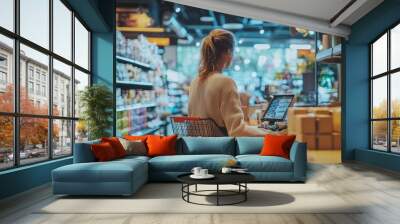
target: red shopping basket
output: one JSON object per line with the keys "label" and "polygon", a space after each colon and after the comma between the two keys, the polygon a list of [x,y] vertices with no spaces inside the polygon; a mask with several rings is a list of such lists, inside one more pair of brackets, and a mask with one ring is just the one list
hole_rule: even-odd
{"label": "red shopping basket", "polygon": [[181,136],[196,136],[211,137],[215,137],[226,136],[227,134],[220,128],[217,125],[212,119],[208,118],[188,117],[181,116],[177,117],[171,117],[171,121],[172,127],[174,134]]}

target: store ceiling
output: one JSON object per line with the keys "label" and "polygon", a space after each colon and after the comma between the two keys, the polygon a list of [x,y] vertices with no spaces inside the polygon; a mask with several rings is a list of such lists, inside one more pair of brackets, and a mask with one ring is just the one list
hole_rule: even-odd
{"label": "store ceiling", "polygon": [[186,30],[194,38],[195,42],[190,42],[187,44],[194,44],[200,40],[213,29],[220,28],[227,29],[233,32],[242,46],[250,45],[252,46],[258,43],[265,43],[266,39],[270,42],[278,41],[276,42],[290,44],[293,42],[300,43],[314,41],[314,37],[311,32],[304,30],[297,30],[294,28],[283,25],[232,15],[205,9],[167,2],[163,2],[160,6],[160,13],[164,15],[172,15],[178,22],[180,26]]}
{"label": "store ceiling", "polygon": [[382,2],[384,0],[299,0],[295,1],[291,0],[253,0],[249,1],[237,0],[168,0],[168,1],[223,13],[266,21],[279,24],[307,29],[319,32],[326,33],[346,37],[351,33],[350,26]]}

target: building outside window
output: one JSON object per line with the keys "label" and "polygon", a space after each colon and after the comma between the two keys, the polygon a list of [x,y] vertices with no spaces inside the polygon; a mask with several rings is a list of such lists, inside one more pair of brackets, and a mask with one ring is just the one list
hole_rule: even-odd
{"label": "building outside window", "polygon": [[36,84],[36,95],[39,95],[37,96],[41,95],[40,88],[40,84]]}
{"label": "building outside window", "polygon": [[34,77],[34,70],[32,66],[29,66],[28,75],[29,73],[29,79],[32,79],[33,81]]}
{"label": "building outside window", "polygon": [[[90,80],[89,60],[90,44],[90,33],[86,26],[76,17],[74,12],[60,0],[47,0],[40,0],[32,1],[22,0],[13,6],[18,6],[17,13],[12,15],[21,17],[13,19],[20,21],[16,30],[7,28],[8,32],[0,30],[0,83],[5,83],[9,88],[0,90],[0,122],[3,126],[0,130],[0,170],[6,169],[72,155],[75,136],[81,140],[87,139],[85,126],[81,125],[77,128],[79,115],[74,112],[71,105],[79,101],[78,92],[68,88],[61,88],[57,80],[62,80],[67,86],[78,85],[89,86],[89,82],[81,83],[81,73]],[[18,79],[20,84],[19,88],[15,88],[13,71],[15,66],[19,67]],[[58,95],[63,93],[63,102],[57,104]],[[88,49],[79,49],[80,53],[76,55],[77,48],[82,46]],[[50,90],[50,78],[53,78],[53,89]],[[19,55],[19,61],[13,61],[15,54]],[[14,98],[15,90],[19,90],[18,98]],[[18,105],[19,112],[14,111],[14,105]],[[79,79],[75,78],[74,74],[79,72]],[[19,129],[19,133],[14,133],[13,129]],[[20,50],[15,52],[17,43]],[[57,60],[52,55],[58,55]],[[52,98],[54,105],[50,105]],[[53,24],[52,30],[48,27]],[[53,42],[53,47],[48,43]],[[71,55],[75,55],[74,61]],[[34,137],[33,132],[37,133]]]}
{"label": "building outside window", "polygon": [[34,85],[32,81],[29,81],[28,84],[28,88],[29,94],[34,94]]}
{"label": "building outside window", "polygon": [[7,75],[4,71],[0,71],[0,83],[1,85],[5,85],[7,82]]}
{"label": "building outside window", "polygon": [[42,85],[42,96],[44,96],[45,98],[46,94],[46,86]]}
{"label": "building outside window", "polygon": [[387,31],[370,44],[371,66],[370,73],[371,90],[371,113],[370,117],[371,131],[371,149],[396,153],[400,153],[400,94],[399,90],[400,82],[400,23]]}

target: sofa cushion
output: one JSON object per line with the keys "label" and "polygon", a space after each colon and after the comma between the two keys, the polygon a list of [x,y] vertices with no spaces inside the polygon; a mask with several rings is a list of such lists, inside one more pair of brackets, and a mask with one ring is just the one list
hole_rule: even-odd
{"label": "sofa cushion", "polygon": [[126,152],[126,155],[138,155],[143,156],[147,155],[147,150],[146,145],[143,141],[139,140],[134,140],[136,141],[131,140],[127,140],[122,138],[119,138],[120,141]]}
{"label": "sofa cushion", "polygon": [[101,162],[113,160],[118,158],[115,151],[110,143],[106,142],[104,142],[97,144],[93,144],[91,145],[91,149],[96,159],[96,161],[100,161]]}
{"label": "sofa cushion", "polygon": [[236,140],[237,142],[236,155],[254,154],[258,154],[260,153],[264,143],[264,138],[262,137],[237,137]]}
{"label": "sofa cushion", "polygon": [[149,170],[154,172],[155,171],[159,171],[168,172],[172,171],[177,172],[191,172],[192,167],[202,167],[214,172],[218,171],[226,164],[228,160],[235,159],[232,155],[222,155],[210,154],[208,155],[183,155],[167,156],[163,156],[155,157],[149,160]]}
{"label": "sofa cushion", "polygon": [[272,156],[249,155],[239,155],[235,157],[238,160],[239,164],[242,168],[247,168],[249,172],[292,172],[293,170],[293,163],[289,160],[282,157]]}
{"label": "sofa cushion", "polygon": [[128,182],[132,181],[133,173],[142,172],[147,172],[147,164],[144,160],[138,159],[121,159],[123,160],[118,160],[106,162],[102,162],[80,163],[72,164],[57,168],[52,172],[53,176],[53,181],[62,182]]}
{"label": "sofa cushion", "polygon": [[112,147],[114,151],[117,158],[122,158],[126,156],[127,154],[123,146],[119,140],[119,138],[115,137],[104,137],[100,139],[102,140],[100,141],[104,142],[108,142]]}
{"label": "sofa cushion", "polygon": [[176,154],[176,149],[177,149],[176,145],[177,139],[177,135],[166,136],[154,135],[149,135],[146,140],[148,149],[148,156],[155,157],[155,156],[174,155]]}
{"label": "sofa cushion", "polygon": [[278,156],[283,157],[289,159],[290,150],[292,145],[295,140],[296,136],[294,135],[278,135],[266,134],[264,138],[264,144],[262,150],[261,149],[260,155],[265,156]]}
{"label": "sofa cushion", "polygon": [[209,154],[219,154],[234,155],[235,151],[235,145],[234,138],[230,137],[182,137],[179,142],[179,149],[178,154],[192,155]]}

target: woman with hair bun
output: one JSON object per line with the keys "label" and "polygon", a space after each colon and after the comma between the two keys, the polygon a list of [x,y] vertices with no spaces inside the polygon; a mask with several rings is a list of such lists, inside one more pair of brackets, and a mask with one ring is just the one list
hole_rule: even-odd
{"label": "woman with hair bun", "polygon": [[244,120],[244,115],[241,108],[239,94],[234,80],[222,74],[223,70],[230,66],[233,56],[235,41],[234,35],[229,31],[221,29],[214,29],[202,40],[201,52],[198,76],[192,81],[189,92],[189,116],[194,117],[208,118],[213,119],[220,128],[225,129],[228,136],[264,136],[268,132],[259,128],[247,125]]}

